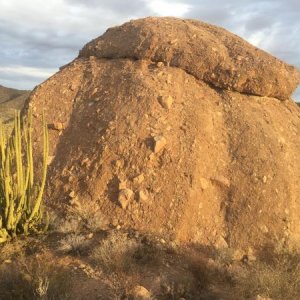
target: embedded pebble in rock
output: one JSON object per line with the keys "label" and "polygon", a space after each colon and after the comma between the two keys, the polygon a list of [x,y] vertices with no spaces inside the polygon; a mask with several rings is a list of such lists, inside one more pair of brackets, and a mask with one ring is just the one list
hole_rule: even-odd
{"label": "embedded pebble in rock", "polygon": [[139,194],[139,201],[147,201],[148,199],[148,193],[146,191],[142,190],[140,190],[138,196]]}
{"label": "embedded pebble in rock", "polygon": [[163,136],[156,136],[153,138],[154,142],[154,153],[158,153],[159,152],[163,149],[164,149],[167,143],[167,141],[165,137]]}
{"label": "embedded pebble in rock", "polygon": [[118,200],[120,204],[123,209],[126,209],[128,205],[132,199],[133,195],[133,191],[130,189],[122,189],[124,190],[120,190],[118,198]]}
{"label": "embedded pebble in rock", "polygon": [[170,109],[172,105],[174,100],[173,100],[172,96],[160,96],[159,95],[158,100],[162,107],[166,109]]}
{"label": "embedded pebble in rock", "polygon": [[119,188],[120,190],[128,188],[127,187],[127,182],[125,179],[124,181],[120,181],[119,184]]}
{"label": "embedded pebble in rock", "polygon": [[141,174],[137,176],[133,179],[133,182],[136,184],[141,184],[144,180],[144,176],[145,175]]}
{"label": "embedded pebble in rock", "polygon": [[79,208],[81,207],[81,203],[79,202],[77,197],[73,198],[71,198],[69,202],[70,205],[74,207]]}
{"label": "embedded pebble in rock", "polygon": [[255,257],[254,252],[252,248],[250,248],[249,247],[247,256],[249,261],[256,261],[256,255]]}
{"label": "embedded pebble in rock", "polygon": [[210,179],[212,180],[212,181],[217,183],[217,184],[221,185],[225,187],[230,187],[230,180],[228,179],[224,176],[217,176]]}
{"label": "embedded pebble in rock", "polygon": [[200,180],[200,187],[204,190],[206,190],[209,186],[209,181],[205,178],[201,177]]}
{"label": "embedded pebble in rock", "polygon": [[219,237],[216,242],[215,245],[216,248],[221,250],[222,249],[226,249],[228,248],[228,244],[223,237]]}
{"label": "embedded pebble in rock", "polygon": [[234,251],[232,255],[232,260],[235,261],[241,261],[243,259],[244,255],[244,254],[241,250],[238,249],[234,250]]}
{"label": "embedded pebble in rock", "polygon": [[54,159],[56,157],[52,155],[53,156],[48,156],[47,165],[50,165]]}
{"label": "embedded pebble in rock", "polygon": [[75,198],[76,196],[75,192],[73,191],[72,190],[69,194],[70,199],[71,198]]}

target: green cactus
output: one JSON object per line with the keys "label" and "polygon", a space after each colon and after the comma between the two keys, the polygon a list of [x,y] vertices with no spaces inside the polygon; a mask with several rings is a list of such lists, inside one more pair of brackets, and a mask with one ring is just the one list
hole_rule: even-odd
{"label": "green cactus", "polygon": [[26,235],[30,233],[42,230],[42,215],[41,205],[46,179],[47,171],[48,149],[48,131],[44,115],[43,118],[43,168],[42,177],[40,182],[35,182],[34,177],[32,142],[32,115],[30,110],[26,120],[21,124],[20,112],[15,111],[14,126],[11,136],[8,136],[0,119],[0,243],[7,241],[10,238],[22,233]]}

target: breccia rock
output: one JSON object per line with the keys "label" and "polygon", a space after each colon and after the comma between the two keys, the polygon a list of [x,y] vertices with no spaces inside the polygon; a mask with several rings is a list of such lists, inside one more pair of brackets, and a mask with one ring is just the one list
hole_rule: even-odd
{"label": "breccia rock", "polygon": [[[66,214],[70,209],[70,190],[74,192],[82,206],[96,207],[109,223],[140,231],[156,233],[165,237],[170,236],[178,242],[204,244],[232,248],[243,254],[265,247],[300,247],[300,154],[300,109],[289,97],[300,81],[297,70],[224,29],[198,21],[173,18],[147,18],[132,21],[110,29],[103,35],[84,46],[77,58],[35,89],[27,104],[36,108],[33,130],[33,144],[35,148],[37,171],[42,160],[40,122],[45,109],[48,124],[64,124],[63,130],[49,130],[50,161],[45,201],[55,209]],[[159,96],[168,97],[168,102],[160,102]]]}

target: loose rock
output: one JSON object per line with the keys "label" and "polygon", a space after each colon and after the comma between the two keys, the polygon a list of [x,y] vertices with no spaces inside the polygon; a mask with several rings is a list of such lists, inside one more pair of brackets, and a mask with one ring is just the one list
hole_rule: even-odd
{"label": "loose rock", "polygon": [[50,165],[54,159],[56,157],[54,156],[48,156],[47,165]]}
{"label": "loose rock", "polygon": [[255,300],[272,300],[272,299],[268,297],[265,297],[258,295],[252,299]]}
{"label": "loose rock", "polygon": [[145,287],[139,285],[135,287],[134,287],[130,294],[132,300],[150,300],[152,299],[152,295],[151,294]]}
{"label": "loose rock", "polygon": [[54,122],[56,123],[48,124],[48,128],[54,130],[61,131],[65,129],[65,124],[61,122]]}

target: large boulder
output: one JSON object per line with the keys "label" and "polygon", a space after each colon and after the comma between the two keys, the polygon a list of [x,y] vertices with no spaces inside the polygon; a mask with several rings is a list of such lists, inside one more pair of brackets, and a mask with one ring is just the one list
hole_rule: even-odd
{"label": "large boulder", "polygon": [[68,211],[71,197],[77,196],[81,205],[98,206],[104,216],[110,223],[149,232],[168,234],[181,241],[243,249],[281,246],[300,247],[300,111],[296,104],[289,98],[299,82],[299,74],[295,68],[252,46],[247,42],[223,29],[194,20],[184,20],[173,18],[147,18],[130,22],[108,30],[104,35],[88,43],[80,52],[80,56],[34,90],[28,103],[32,107],[37,121],[34,130],[35,146],[39,150],[41,112],[45,109],[50,126],[50,152],[54,158],[50,164],[46,197],[47,203],[60,211]]}

